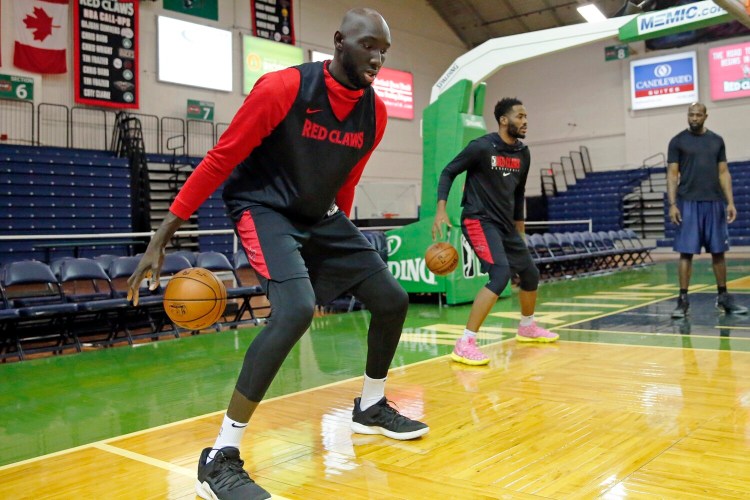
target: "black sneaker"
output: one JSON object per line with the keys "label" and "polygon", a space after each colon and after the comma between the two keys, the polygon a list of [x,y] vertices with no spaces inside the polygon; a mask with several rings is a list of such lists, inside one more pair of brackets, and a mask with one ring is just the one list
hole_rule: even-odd
{"label": "black sneaker", "polygon": [[677,319],[686,317],[688,313],[689,309],[689,303],[687,295],[680,295],[678,298],[677,306],[671,314],[671,318]]}
{"label": "black sneaker", "polygon": [[747,307],[741,306],[736,304],[732,295],[728,293],[721,293],[717,295],[716,303],[716,307],[722,310],[728,314],[745,314],[749,311]]}
{"label": "black sneaker", "polygon": [[364,411],[360,410],[360,398],[355,398],[351,426],[354,433],[367,434],[381,434],[390,438],[400,440],[407,440],[414,439],[423,435],[429,431],[429,427],[424,423],[410,419],[402,415],[394,408],[389,405],[387,400],[384,396],[380,401]]}
{"label": "black sneaker", "polygon": [[201,454],[198,467],[198,478],[196,484],[196,492],[199,497],[208,500],[258,500],[271,498],[270,494],[254,482],[243,468],[244,463],[240,458],[240,453],[238,449],[233,447],[224,447],[216,452],[215,458],[211,462],[206,463],[212,448],[205,448]]}

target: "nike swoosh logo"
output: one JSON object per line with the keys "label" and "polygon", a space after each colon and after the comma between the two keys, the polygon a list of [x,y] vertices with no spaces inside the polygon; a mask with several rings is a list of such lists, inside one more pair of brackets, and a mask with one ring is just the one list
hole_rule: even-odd
{"label": "nike swoosh logo", "polygon": [[315,109],[307,108],[306,113],[308,114],[312,114],[317,113],[323,110],[321,109]]}
{"label": "nike swoosh logo", "polygon": [[509,172],[507,173],[503,173],[503,177],[505,177],[512,174]]}
{"label": "nike swoosh logo", "polygon": [[237,428],[243,428],[247,427],[248,424],[240,425],[238,425],[233,422],[232,424],[231,422],[232,427]]}

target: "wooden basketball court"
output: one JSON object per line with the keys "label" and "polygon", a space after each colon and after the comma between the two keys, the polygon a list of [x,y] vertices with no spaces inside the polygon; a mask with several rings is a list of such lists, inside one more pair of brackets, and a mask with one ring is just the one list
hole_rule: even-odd
{"label": "wooden basketball court", "polygon": [[[280,372],[269,399],[256,412],[241,448],[250,475],[277,498],[331,499],[526,498],[746,498],[750,487],[750,318],[727,318],[710,309],[715,290],[709,267],[696,264],[688,329],[668,319],[676,293],[674,264],[662,264],[608,276],[542,284],[538,320],[562,335],[559,343],[547,345],[517,344],[513,338],[517,315],[516,297],[499,302],[481,335],[491,360],[489,367],[469,367],[453,363],[447,356],[468,312],[468,306],[439,309],[437,305],[413,305],[387,387],[387,394],[402,412],[430,424],[431,432],[419,440],[399,442],[384,437],[352,434],[349,428],[352,401],[359,391],[366,317],[363,312],[319,318]],[[82,378],[27,386],[20,378],[64,373],[63,361],[84,367],[98,352],[2,365],[4,424],[0,425],[4,467],[0,467],[0,498],[192,498],[199,450],[214,443],[228,395],[250,334],[222,332],[147,347],[153,364],[168,345],[180,347],[169,378],[129,373],[141,393],[114,402],[91,420],[70,410],[91,395],[81,390]],[[199,373],[225,359],[219,350],[195,352],[202,339],[228,340],[231,363],[217,375],[219,393],[210,403],[218,410],[204,413],[188,398],[203,398]],[[750,269],[745,261],[729,261],[730,289],[741,303],[750,303]],[[135,432],[117,434],[118,429],[128,429],[127,414],[137,421],[139,412],[150,416]],[[105,353],[112,372],[128,367],[111,365],[112,356],[125,356],[133,348],[112,348]],[[111,437],[84,443],[97,421]],[[53,387],[48,393],[22,394],[39,387]],[[81,401],[59,394],[67,386]],[[25,448],[31,456],[8,463],[7,457],[22,456]],[[200,390],[183,387],[192,379]],[[85,420],[85,430],[73,418]],[[154,416],[165,414],[167,424]]]}

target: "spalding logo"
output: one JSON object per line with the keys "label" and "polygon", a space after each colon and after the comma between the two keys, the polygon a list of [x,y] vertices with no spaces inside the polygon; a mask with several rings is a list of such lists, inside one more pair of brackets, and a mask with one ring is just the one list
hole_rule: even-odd
{"label": "spalding logo", "polygon": [[187,312],[185,305],[181,304],[169,304],[170,311],[170,316],[174,315],[177,316],[184,316]]}

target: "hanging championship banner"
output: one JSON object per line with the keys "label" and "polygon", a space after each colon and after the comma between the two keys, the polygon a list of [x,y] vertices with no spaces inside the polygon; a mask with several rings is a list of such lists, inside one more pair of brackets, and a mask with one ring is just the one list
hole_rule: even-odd
{"label": "hanging championship banner", "polygon": [[138,1],[125,1],[73,0],[74,8],[74,42],[75,102],[92,105],[119,108],[138,108]]}
{"label": "hanging championship banner", "polygon": [[252,28],[254,36],[292,45],[295,45],[295,39],[292,14],[292,0],[250,0],[251,7],[252,23]]}

